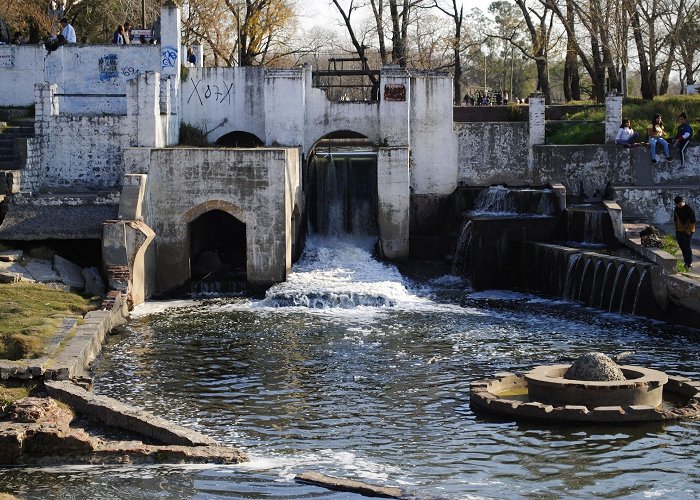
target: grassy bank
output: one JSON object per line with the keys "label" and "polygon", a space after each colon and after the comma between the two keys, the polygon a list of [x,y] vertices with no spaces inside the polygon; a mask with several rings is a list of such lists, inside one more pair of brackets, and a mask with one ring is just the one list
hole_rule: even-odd
{"label": "grassy bank", "polygon": [[[626,98],[623,102],[623,117],[630,119],[632,128],[642,136],[642,140],[646,142],[646,130],[655,114],[661,114],[668,140],[674,136],[679,124],[677,117],[681,112],[685,112],[693,129],[695,143],[700,132],[700,94],[688,96],[660,96],[651,101],[634,98]],[[592,107],[566,115],[565,119],[572,122],[552,122],[547,125],[547,144],[600,144],[604,142],[604,109],[599,107]]]}
{"label": "grassy bank", "polygon": [[9,359],[13,360],[39,357],[44,354],[45,346],[56,332],[62,317],[82,317],[88,312],[97,308],[100,303],[99,298],[89,299],[75,293],[59,291],[40,284],[15,283],[0,285],[0,359]]}

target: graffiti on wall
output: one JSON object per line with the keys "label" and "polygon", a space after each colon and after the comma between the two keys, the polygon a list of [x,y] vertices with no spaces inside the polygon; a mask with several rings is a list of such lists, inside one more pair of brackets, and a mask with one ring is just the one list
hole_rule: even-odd
{"label": "graffiti on wall", "polygon": [[176,49],[169,46],[167,46],[162,48],[161,54],[162,60],[161,62],[162,68],[171,68],[175,67],[178,58],[178,54]]}
{"label": "graffiti on wall", "polygon": [[118,58],[117,54],[107,54],[99,59],[99,65],[100,81],[104,81],[113,79],[119,77],[118,66]]}
{"label": "graffiti on wall", "polygon": [[213,101],[220,104],[231,104],[232,100],[232,91],[234,84],[223,81],[221,85],[215,84],[203,84],[201,79],[195,82],[191,77],[190,81],[193,85],[193,89],[188,98],[187,103],[189,104],[192,99],[195,98],[195,102],[199,102],[203,106],[205,101]]}

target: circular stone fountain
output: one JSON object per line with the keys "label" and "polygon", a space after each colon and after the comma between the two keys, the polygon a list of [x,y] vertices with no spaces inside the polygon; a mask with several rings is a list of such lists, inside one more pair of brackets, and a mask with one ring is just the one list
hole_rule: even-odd
{"label": "circular stone fountain", "polygon": [[[519,417],[576,422],[629,422],[667,420],[700,416],[700,383],[681,377],[674,377],[657,370],[627,365],[619,366],[604,354],[588,352],[571,365],[560,364],[536,367],[524,375],[509,373],[499,373],[492,379],[471,383],[470,401],[475,408]],[[675,401],[676,405],[663,403],[665,399]]]}

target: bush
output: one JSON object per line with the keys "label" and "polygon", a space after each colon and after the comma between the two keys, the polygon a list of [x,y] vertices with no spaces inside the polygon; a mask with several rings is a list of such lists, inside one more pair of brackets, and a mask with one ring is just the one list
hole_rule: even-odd
{"label": "bush", "polygon": [[199,127],[182,122],[180,126],[179,139],[180,145],[199,147],[205,147],[209,146],[209,140],[208,142],[206,131]]}

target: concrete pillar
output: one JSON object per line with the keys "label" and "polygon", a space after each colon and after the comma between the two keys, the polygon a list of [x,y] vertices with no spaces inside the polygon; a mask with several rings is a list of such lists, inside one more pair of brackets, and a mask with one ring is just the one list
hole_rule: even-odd
{"label": "concrete pillar", "polygon": [[378,205],[379,242],[381,250],[384,256],[390,259],[399,259],[408,257],[409,251],[410,192],[409,183],[409,147],[379,148],[377,162]]}
{"label": "concrete pillar", "polygon": [[620,126],[622,119],[622,108],[623,94],[616,92],[611,92],[606,95],[605,106],[605,143],[614,143],[616,135]]}
{"label": "concrete pillar", "polygon": [[[264,91],[265,137],[261,138],[268,145],[303,146],[304,140],[306,111],[305,104],[304,69],[300,68],[288,69],[265,68]],[[278,118],[283,111],[284,121]],[[248,67],[243,69],[248,72]]]}
{"label": "concrete pillar", "polygon": [[410,145],[410,77],[407,71],[394,65],[382,67],[380,78],[381,83],[380,94],[380,123],[381,143],[390,147],[402,147]]}
{"label": "concrete pillar", "polygon": [[200,42],[195,42],[192,48],[195,54],[196,58],[196,67],[202,67],[204,66],[203,61],[204,57],[203,46]]}
{"label": "concrete pillar", "polygon": [[531,93],[528,99],[529,107],[529,115],[528,168],[531,174],[534,166],[534,153],[533,146],[538,145],[545,144],[545,125],[546,121],[545,114],[545,98],[543,93]]}
{"label": "concrete pillar", "polygon": [[159,140],[160,112],[161,105],[160,100],[160,74],[146,71],[128,82],[127,97],[127,115],[129,119],[124,126],[136,129],[136,146],[143,147],[161,147],[165,144],[159,144]]}
{"label": "concrete pillar", "polygon": [[58,99],[54,96],[58,88],[57,84],[43,83],[38,83],[34,85],[35,101],[35,134],[38,136],[44,135],[48,130],[49,121],[51,116],[55,116],[59,114],[59,106]]}
{"label": "concrete pillar", "polygon": [[161,9],[161,74],[164,76],[172,76],[179,79],[181,64],[183,59],[181,39],[181,21],[180,10],[172,0],[166,0]]}

